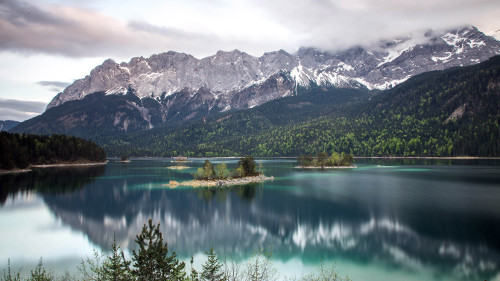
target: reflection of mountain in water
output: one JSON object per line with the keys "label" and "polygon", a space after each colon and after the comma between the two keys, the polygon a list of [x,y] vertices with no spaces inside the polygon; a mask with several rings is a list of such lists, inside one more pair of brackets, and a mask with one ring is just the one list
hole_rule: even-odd
{"label": "reflection of mountain in water", "polygon": [[74,191],[83,188],[84,186],[103,174],[106,168],[105,165],[92,165],[88,166],[74,166],[47,168],[35,168],[29,172],[0,175],[0,181],[2,185],[0,189],[0,205],[3,205],[9,196],[17,194],[19,192],[26,192],[31,191],[57,193],[62,193]]}
{"label": "reflection of mountain in water", "polygon": [[[127,179],[113,181],[99,180],[88,184],[87,188],[63,195],[44,194],[45,203],[66,223],[87,234],[90,240],[104,248],[109,248],[115,230],[117,239],[122,247],[133,249],[135,238],[148,218],[152,217],[154,222],[160,222],[165,239],[183,258],[206,250],[213,244],[220,252],[224,251],[240,258],[245,258],[260,246],[272,246],[275,257],[287,260],[298,253],[304,261],[312,261],[343,256],[361,262],[375,261],[403,267],[410,270],[418,270],[423,267],[435,268],[436,273],[453,273],[459,276],[489,278],[500,270],[499,243],[494,235],[498,231],[486,231],[495,221],[484,217],[478,218],[450,219],[451,216],[435,216],[432,210],[424,210],[420,213],[400,217],[387,215],[378,215],[376,210],[349,202],[333,202],[325,198],[314,198],[306,196],[298,196],[282,190],[264,189],[257,186],[237,188],[228,191],[200,190],[170,190],[166,189],[132,190],[127,188]],[[467,241],[484,241],[483,245]],[[475,222],[469,229],[471,220]]]}

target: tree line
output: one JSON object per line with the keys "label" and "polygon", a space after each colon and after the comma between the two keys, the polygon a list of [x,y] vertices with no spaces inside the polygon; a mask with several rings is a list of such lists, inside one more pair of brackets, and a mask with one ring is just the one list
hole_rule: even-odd
{"label": "tree line", "polygon": [[[190,270],[187,270],[185,262],[179,260],[175,251],[170,251],[161,231],[159,223],[154,225],[151,219],[143,226],[141,233],[137,235],[135,240],[138,249],[133,251],[131,260],[127,260],[123,251],[114,239],[109,256],[95,251],[93,257],[87,257],[78,268],[82,280],[105,281],[234,281],[238,280],[249,281],[268,281],[281,279],[272,262],[272,251],[261,249],[243,265],[231,259],[220,259],[213,247],[205,253],[207,258],[200,272],[193,267],[194,261],[192,256]],[[351,279],[339,275],[334,266],[326,266],[321,263],[317,272],[297,277],[282,276],[282,280],[296,281],[316,280],[347,281]],[[73,280],[80,280],[67,273],[59,279],[49,270],[44,267],[42,257],[40,261],[25,280],[34,281]],[[20,272],[12,272],[10,260],[1,280],[8,281],[21,281]]]}
{"label": "tree line", "polygon": [[75,163],[104,162],[106,159],[106,152],[99,146],[91,141],[72,136],[62,135],[53,135],[49,136],[41,135],[10,133],[1,131],[0,134],[0,169],[4,170],[21,169],[27,168],[31,165],[53,164],[60,163]]}

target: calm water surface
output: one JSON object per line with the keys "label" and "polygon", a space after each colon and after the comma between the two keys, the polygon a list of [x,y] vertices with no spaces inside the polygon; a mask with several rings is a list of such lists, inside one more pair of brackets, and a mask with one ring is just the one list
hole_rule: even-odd
{"label": "calm water surface", "polygon": [[[263,159],[264,173],[275,177],[275,181],[226,189],[186,188],[170,189],[164,186],[171,180],[189,180],[204,160],[192,160],[187,170],[171,170],[166,167],[176,165],[168,160],[137,159],[129,163],[111,162],[104,167],[39,169],[25,174],[0,176],[0,268],[5,268],[9,257],[14,267],[28,273],[42,256],[45,264],[59,273],[76,270],[81,258],[91,254],[94,249],[108,250],[115,234],[118,243],[129,253],[135,248],[134,238],[149,217],[160,223],[165,239],[181,258],[188,261],[193,254],[198,264],[203,261],[203,253],[213,245],[217,251],[240,261],[246,261],[259,247],[272,247],[274,264],[282,275],[294,275],[314,271],[320,262],[335,263],[339,272],[357,280],[500,280],[500,160],[356,160],[357,169],[320,170],[296,169],[295,159]],[[214,163],[225,162],[234,169],[237,159],[212,159]]]}

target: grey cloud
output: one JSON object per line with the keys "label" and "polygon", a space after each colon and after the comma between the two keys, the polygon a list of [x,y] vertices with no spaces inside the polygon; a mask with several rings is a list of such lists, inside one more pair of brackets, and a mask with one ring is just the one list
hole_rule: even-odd
{"label": "grey cloud", "polygon": [[[215,34],[209,33],[189,32],[174,28],[154,25],[144,21],[137,21],[130,21],[127,26],[135,32],[140,32],[146,35],[156,38],[156,40],[161,39],[165,45],[159,48],[161,52],[169,50],[193,54],[205,54],[203,55],[213,54],[223,46],[236,45],[236,43],[226,39],[221,38]],[[232,49],[238,48],[237,46]]]}
{"label": "grey cloud", "polygon": [[23,121],[30,118],[34,117],[45,111],[46,103],[41,102],[27,101],[7,99],[0,99],[0,120],[8,120]]}
{"label": "grey cloud", "polygon": [[381,39],[389,39],[400,36],[405,36],[412,32],[418,33],[430,29],[446,30],[480,22],[481,18],[492,11],[497,11],[500,15],[500,2],[496,0],[467,0],[447,1],[425,0],[418,1],[384,0],[375,1],[371,0],[336,0],[332,1],[322,0],[311,0],[295,1],[292,6],[289,1],[283,0],[267,1],[259,0],[259,6],[269,17],[273,17],[283,25],[293,30],[299,40],[300,45],[320,47],[327,49],[341,49],[357,45],[370,45],[376,43]]}
{"label": "grey cloud", "polygon": [[17,52],[40,53],[54,54],[75,57],[105,56],[129,54],[131,50],[136,51],[141,47],[148,47],[144,38],[140,38],[140,34],[136,36],[127,26],[118,20],[89,9],[51,6],[50,10],[45,10],[29,4],[21,4],[11,0],[1,0],[0,5],[0,50],[8,50]]}
{"label": "grey cloud", "polygon": [[[55,5],[43,7],[12,0],[0,0],[0,51],[5,50],[28,53],[44,53],[75,57],[90,57],[94,56],[127,58],[172,50],[197,55],[210,55],[221,49],[226,50],[238,49],[254,54],[281,49],[292,51],[302,46],[308,46],[326,49],[342,49],[357,45],[370,45],[376,43],[381,39],[389,39],[400,36],[406,36],[410,32],[416,33],[429,29],[449,29],[483,22],[487,20],[500,23],[500,19],[490,16],[500,14],[500,2],[496,0],[417,0],[304,0],[291,2],[287,0],[248,0],[248,4],[261,11],[253,21],[271,21],[285,31],[286,37],[259,37],[257,29],[254,34],[215,35],[193,30],[188,31],[175,27],[158,26],[139,20],[126,23],[90,9]],[[253,22],[245,22],[248,26],[252,26]]]}
{"label": "grey cloud", "polygon": [[208,49],[212,51],[222,47],[219,43],[224,40],[212,34],[205,34],[153,25],[144,21],[133,21],[126,23],[89,9],[69,7],[54,7],[50,10],[44,10],[28,4],[18,4],[12,0],[0,2],[0,51],[5,50],[28,53],[43,53],[60,55],[72,57],[90,57],[94,56],[111,57],[128,57],[151,54],[171,50],[187,52],[207,53]]}
{"label": "grey cloud", "polygon": [[162,36],[166,36],[169,37],[174,36],[178,36],[185,37],[187,34],[177,29],[164,27],[159,26],[151,24],[145,21],[136,20],[128,22],[128,26],[132,29],[138,31],[143,31],[151,33],[155,33]]}
{"label": "grey cloud", "polygon": [[42,86],[47,87],[51,90],[56,92],[60,92],[61,91],[65,88],[71,84],[71,83],[66,82],[54,81],[41,81],[37,82],[37,84]]}
{"label": "grey cloud", "polygon": [[35,6],[28,3],[12,0],[2,0],[0,3],[0,16],[5,19],[14,24],[20,26],[24,26],[28,23],[45,24],[63,24],[68,22],[63,21],[44,11]]}

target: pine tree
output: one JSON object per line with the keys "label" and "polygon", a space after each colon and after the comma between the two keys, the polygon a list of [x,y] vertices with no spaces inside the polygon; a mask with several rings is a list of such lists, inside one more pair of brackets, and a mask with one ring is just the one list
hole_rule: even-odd
{"label": "pine tree", "polygon": [[326,164],[326,162],[328,158],[328,152],[327,154],[324,150],[323,152],[320,152],[317,157],[318,158],[318,162],[321,167],[322,167],[323,169]]}
{"label": "pine tree", "polygon": [[29,279],[27,280],[32,281],[49,281],[53,280],[53,278],[46,270],[43,266],[42,258],[40,258],[40,260],[35,269],[31,271],[31,275]]}
{"label": "pine tree", "polygon": [[3,280],[6,281],[19,281],[21,280],[19,271],[18,273],[13,275],[11,271],[11,266],[10,259],[9,257],[8,262],[7,273],[4,268],[4,275]]}
{"label": "pine tree", "polygon": [[216,254],[214,251],[213,247],[212,247],[209,252],[204,253],[207,255],[208,259],[203,266],[203,271],[201,275],[202,280],[213,281],[219,281],[226,280],[226,278],[224,274],[221,269],[222,268],[222,264],[218,259]]}
{"label": "pine tree", "polygon": [[242,158],[241,158],[238,163],[238,167],[242,167],[243,171],[243,175],[241,176],[253,176],[258,175],[257,171],[256,170],[256,164],[254,158],[251,156],[246,156]]}
{"label": "pine tree", "polygon": [[191,257],[191,262],[190,260],[191,268],[191,272],[189,280],[192,281],[197,281],[201,280],[199,278],[199,274],[196,270],[193,265],[194,263],[194,259],[192,255]]}
{"label": "pine tree", "polygon": [[87,256],[86,261],[82,260],[80,266],[77,267],[84,280],[99,281],[103,280],[103,263],[102,261],[103,257],[102,253],[94,249],[94,253],[92,257]]}
{"label": "pine tree", "polygon": [[152,219],[149,219],[148,225],[144,225],[141,233],[137,235],[135,241],[139,247],[138,251],[133,250],[134,270],[133,272],[138,281],[175,280],[183,280],[185,274],[184,269],[186,265],[178,260],[175,251],[168,257],[168,247],[166,242],[163,242],[163,236],[160,230],[160,223],[153,227]]}
{"label": "pine tree", "polygon": [[108,256],[104,263],[102,267],[103,275],[103,280],[118,281],[132,280],[130,272],[130,267],[129,269],[130,262],[125,259],[123,251],[121,251],[119,246],[117,246],[115,236],[114,238],[111,250],[112,250],[111,256]]}

